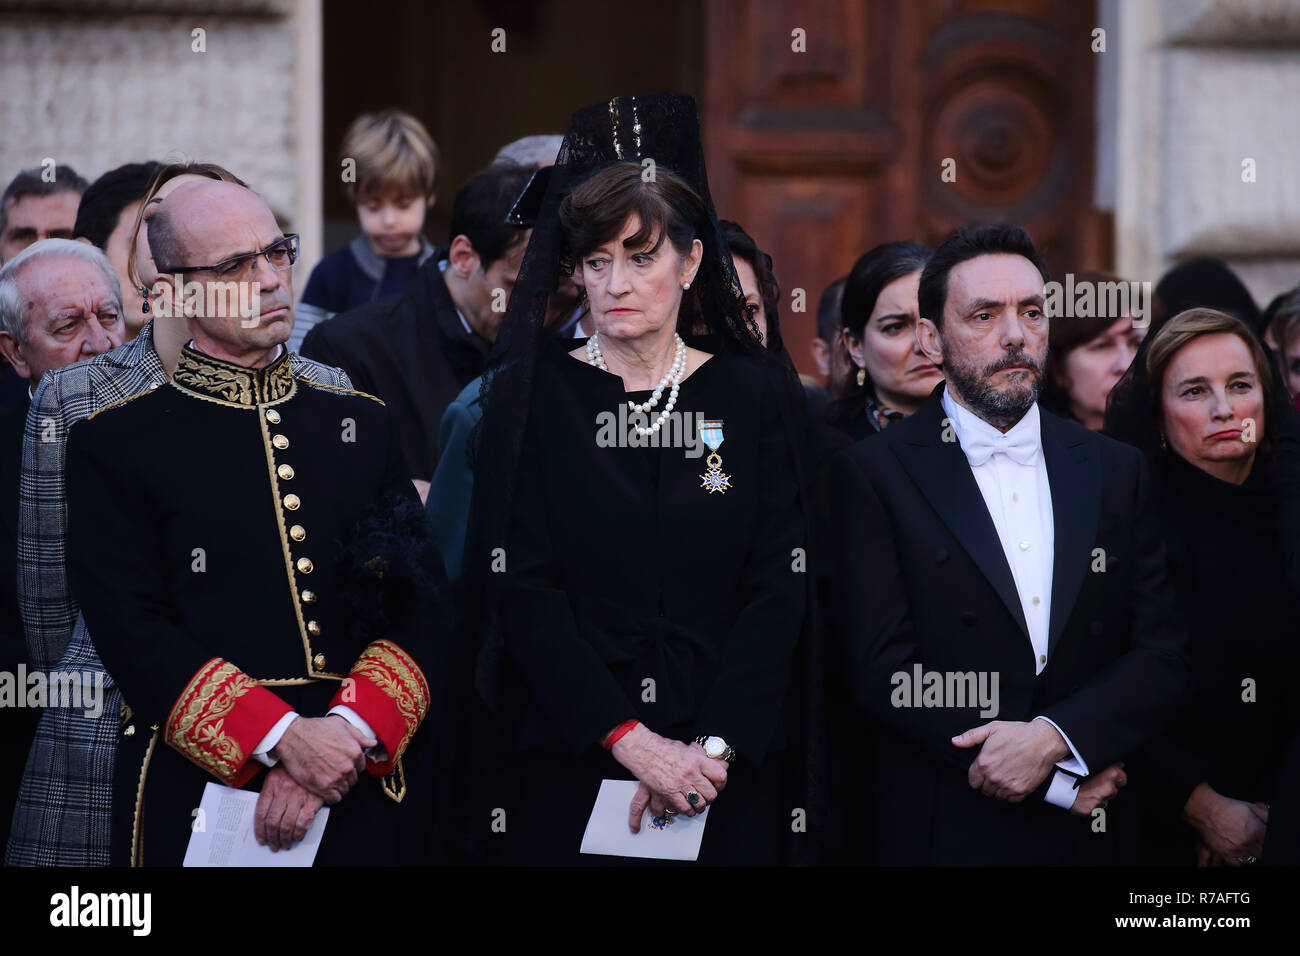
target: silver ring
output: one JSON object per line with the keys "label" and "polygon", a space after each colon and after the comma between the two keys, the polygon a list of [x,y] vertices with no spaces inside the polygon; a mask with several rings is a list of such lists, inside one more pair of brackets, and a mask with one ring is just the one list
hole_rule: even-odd
{"label": "silver ring", "polygon": [[688,802],[692,807],[698,804],[702,798],[698,793],[692,790],[687,792],[686,797]]}
{"label": "silver ring", "polygon": [[1247,865],[1257,862],[1257,858],[1252,855],[1244,857],[1238,857],[1237,860],[1238,863]]}

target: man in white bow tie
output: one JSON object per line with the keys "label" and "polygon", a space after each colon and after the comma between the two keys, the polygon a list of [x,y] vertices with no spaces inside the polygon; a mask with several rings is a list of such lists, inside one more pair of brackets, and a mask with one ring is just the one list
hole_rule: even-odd
{"label": "man in white bow tie", "polygon": [[1128,781],[1122,762],[1161,730],[1184,690],[1183,635],[1175,625],[1162,541],[1146,504],[1147,484],[1140,453],[1038,409],[1037,400],[1046,359],[1049,321],[1043,309],[1046,269],[1027,234],[1013,225],[959,229],[937,249],[920,279],[918,343],[946,377],[914,417],[842,454],[833,467],[832,495],[844,520],[837,524],[834,617],[857,708],[880,724],[874,832],[878,862],[905,864],[1106,864],[1131,858],[1131,792],[1109,805]]}

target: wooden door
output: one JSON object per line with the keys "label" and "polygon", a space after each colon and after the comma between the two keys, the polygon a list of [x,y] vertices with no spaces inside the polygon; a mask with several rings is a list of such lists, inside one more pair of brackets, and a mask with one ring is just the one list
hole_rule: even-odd
{"label": "wooden door", "polygon": [[[806,344],[815,335],[815,309],[822,290],[869,248],[885,240],[914,239],[933,245],[952,229],[967,222],[1010,220],[1025,226],[1046,254],[1054,273],[1099,266],[1099,218],[1092,209],[1094,3],[1071,0],[712,0],[707,5],[708,58],[704,123],[711,187],[720,216],[737,220],[774,259],[782,290],[782,331],[801,371],[812,372]],[[791,311],[794,289],[805,290],[805,311]]]}

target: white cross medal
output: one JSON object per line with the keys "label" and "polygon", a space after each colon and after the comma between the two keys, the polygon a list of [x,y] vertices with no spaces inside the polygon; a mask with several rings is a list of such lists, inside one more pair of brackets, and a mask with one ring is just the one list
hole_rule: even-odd
{"label": "white cross medal", "polygon": [[705,443],[711,452],[706,461],[708,469],[701,477],[702,487],[708,490],[710,494],[717,492],[725,493],[731,486],[730,477],[721,471],[722,460],[717,451],[724,439],[721,420],[703,421],[700,426],[700,433]]}

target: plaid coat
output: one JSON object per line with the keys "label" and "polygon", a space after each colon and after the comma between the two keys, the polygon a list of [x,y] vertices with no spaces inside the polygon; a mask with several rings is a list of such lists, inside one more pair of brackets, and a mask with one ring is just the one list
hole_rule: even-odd
{"label": "plaid coat", "polygon": [[[103,866],[109,863],[110,816],[113,775],[123,703],[120,692],[106,673],[69,590],[65,563],[66,509],[64,463],[67,434],[72,425],[110,403],[168,383],[166,372],[154,349],[151,321],[132,342],[103,354],[48,373],[36,389],[27,420],[20,487],[18,551],[18,597],[32,665],[40,670],[82,674],[83,688],[101,679],[104,688],[99,716],[91,719],[84,710],[51,706],[43,713],[25,768],[4,861],[6,866]],[[290,354],[292,374],[329,385],[352,387],[344,372]]]}

